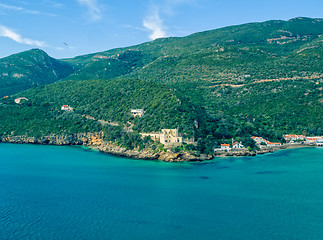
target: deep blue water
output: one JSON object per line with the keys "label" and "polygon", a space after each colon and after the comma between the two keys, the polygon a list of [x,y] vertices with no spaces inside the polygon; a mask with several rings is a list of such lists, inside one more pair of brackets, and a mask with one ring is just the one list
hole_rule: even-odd
{"label": "deep blue water", "polygon": [[65,147],[30,145],[0,144],[0,239],[124,239],[196,239],[245,240],[260,239],[265,240],[280,239],[323,240],[323,148],[308,148],[285,150],[271,154],[254,157],[226,158],[205,163],[168,163],[127,159],[86,150],[76,147]]}

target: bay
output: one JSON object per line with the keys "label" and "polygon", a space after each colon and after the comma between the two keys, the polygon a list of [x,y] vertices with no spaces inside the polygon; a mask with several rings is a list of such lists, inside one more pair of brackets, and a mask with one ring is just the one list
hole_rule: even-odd
{"label": "bay", "polygon": [[74,147],[63,147],[34,145],[0,144],[0,239],[189,239],[249,239],[323,239],[323,148],[305,148],[284,150],[262,156],[233,158],[217,158],[213,161],[200,163],[169,163],[128,159]]}

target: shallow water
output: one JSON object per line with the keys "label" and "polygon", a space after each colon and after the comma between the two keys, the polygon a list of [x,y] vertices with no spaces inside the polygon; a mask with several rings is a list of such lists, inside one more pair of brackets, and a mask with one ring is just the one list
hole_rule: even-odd
{"label": "shallow water", "polygon": [[292,149],[255,157],[222,158],[218,161],[199,163],[167,163],[156,161],[133,160],[85,150],[77,147],[66,147],[31,145],[0,144],[0,239],[180,239],[235,239],[239,240],[262,239],[323,239],[323,148],[312,148]]}

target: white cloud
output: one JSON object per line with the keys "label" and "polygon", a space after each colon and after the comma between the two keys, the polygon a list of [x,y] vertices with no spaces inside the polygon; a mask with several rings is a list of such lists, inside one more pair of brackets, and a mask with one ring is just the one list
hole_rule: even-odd
{"label": "white cloud", "polygon": [[77,0],[79,4],[87,8],[88,11],[93,21],[97,21],[101,19],[102,18],[102,14],[100,9],[98,5],[96,0]]}
{"label": "white cloud", "polygon": [[143,20],[143,25],[146,29],[150,31],[152,33],[148,36],[153,40],[159,38],[161,38],[166,37],[165,26],[164,28],[163,22],[159,15],[159,10],[157,7],[153,7],[152,12],[152,13]]}
{"label": "white cloud", "polygon": [[6,37],[18,43],[35,46],[40,47],[46,47],[46,43],[42,41],[34,40],[27,38],[22,37],[22,36],[10,29],[4,26],[0,25],[0,36],[2,37]]}
{"label": "white cloud", "polygon": [[38,11],[30,10],[20,7],[9,5],[4,4],[0,3],[0,8],[2,9],[14,11],[18,11],[30,14],[33,14],[35,15],[42,14]]}

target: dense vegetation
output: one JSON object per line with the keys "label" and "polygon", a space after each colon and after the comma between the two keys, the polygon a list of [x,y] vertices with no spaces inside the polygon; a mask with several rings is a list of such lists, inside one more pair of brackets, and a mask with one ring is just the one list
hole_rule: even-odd
{"label": "dense vegetation", "polygon": [[[0,119],[3,124],[0,128],[0,135],[13,132],[31,135],[53,132],[82,132],[103,129],[98,120],[117,123],[120,127],[103,126],[107,140],[115,140],[129,148],[142,147],[150,142],[138,139],[138,133],[158,131],[163,128],[177,128],[186,137],[194,137],[198,142],[197,150],[201,152],[211,152],[214,145],[225,142],[229,143],[233,139],[242,141],[253,148],[254,142],[250,141],[250,135],[258,135],[273,141],[282,141],[282,134],[293,133],[316,135],[323,135],[323,99],[322,95],[323,83],[323,19],[297,18],[288,21],[271,21],[234,26],[198,33],[182,38],[164,38],[135,46],[102,52],[59,61],[51,58],[38,49],[1,59],[0,66],[23,69],[21,74],[33,73],[34,79],[42,79],[31,84],[22,75],[18,82],[22,87],[12,84],[13,91],[1,87],[2,93],[8,95],[33,86],[31,90],[26,91],[2,100],[0,107]],[[141,108],[146,111],[143,118],[132,118],[129,111],[134,108]],[[14,97],[27,97],[29,101],[19,106],[13,103]],[[74,108],[74,112],[62,112],[59,107],[65,103]],[[122,130],[125,125],[135,131],[131,133]],[[37,86],[53,82],[63,78],[64,80],[45,86]],[[0,68],[0,80],[7,76],[3,75],[3,68]],[[26,59],[33,59],[32,64],[26,64]],[[38,124],[43,121],[43,126]]]}
{"label": "dense vegetation", "polygon": [[52,134],[66,135],[78,133],[97,132],[102,130],[101,124],[84,118],[80,115],[51,109],[48,105],[44,104],[37,106],[26,102],[21,105],[5,104],[0,106],[0,135],[7,135],[24,136],[35,137],[48,136]]}

